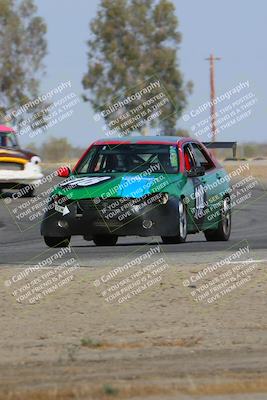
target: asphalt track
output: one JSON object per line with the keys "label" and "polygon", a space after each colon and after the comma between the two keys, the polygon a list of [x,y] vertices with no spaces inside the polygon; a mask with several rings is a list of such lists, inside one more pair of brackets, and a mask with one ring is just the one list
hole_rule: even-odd
{"label": "asphalt track", "polygon": [[[248,244],[256,259],[261,260],[267,260],[267,194],[266,187],[262,184],[253,189],[252,197],[240,206],[236,206],[233,212],[232,223],[232,234],[229,242],[206,242],[204,234],[189,235],[185,244],[169,245],[162,245],[159,237],[142,238],[138,237],[130,237],[120,238],[116,246],[108,247],[97,247],[91,242],[84,241],[82,237],[73,237],[71,245],[79,260],[81,266],[100,267],[110,262],[117,263],[133,254],[143,252],[147,243],[159,243],[169,262],[180,264],[216,261],[219,257],[229,252],[241,242]],[[3,199],[0,199],[0,262],[1,266],[10,265],[31,264],[43,259],[45,253],[48,249],[45,245],[39,231],[40,223],[33,224],[29,222],[23,225],[23,230],[21,231],[10,214]],[[22,204],[26,199],[16,199],[17,205]],[[11,195],[7,192],[3,195],[7,198]]]}

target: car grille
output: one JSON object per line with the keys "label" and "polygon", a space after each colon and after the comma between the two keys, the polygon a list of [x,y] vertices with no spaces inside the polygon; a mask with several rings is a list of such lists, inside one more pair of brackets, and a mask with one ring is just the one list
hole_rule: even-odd
{"label": "car grille", "polygon": [[8,162],[1,162],[0,160],[0,170],[14,170],[14,171],[18,170],[22,170],[24,169],[24,165],[20,163]]}
{"label": "car grille", "polygon": [[104,220],[110,221],[113,220],[120,220],[122,217],[125,218],[129,217],[130,218],[146,211],[150,208],[154,206],[159,204],[162,194],[160,193],[155,193],[155,194],[143,196],[142,198],[115,198],[101,199],[97,198],[93,199],[88,199],[80,200],[77,205],[80,212],[87,213],[91,211],[98,211],[100,217]]}

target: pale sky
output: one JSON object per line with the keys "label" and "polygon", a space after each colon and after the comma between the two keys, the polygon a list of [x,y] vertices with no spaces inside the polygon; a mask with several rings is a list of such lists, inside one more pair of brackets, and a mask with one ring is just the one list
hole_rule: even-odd
{"label": "pale sky", "polygon": [[[217,139],[224,140],[236,140],[240,142],[256,141],[261,142],[266,141],[266,100],[267,86],[265,77],[267,56],[263,43],[267,35],[266,17],[267,13],[267,2],[260,0],[251,1],[237,0],[226,0],[222,2],[211,0],[173,0],[180,23],[179,29],[183,36],[181,47],[178,53],[182,71],[186,80],[192,80],[194,84],[194,92],[188,99],[188,106],[184,113],[189,114],[209,100],[209,73],[208,62],[204,60],[212,51],[223,59],[216,63],[216,95],[221,95],[237,86],[239,82],[249,81],[249,90],[245,89],[237,96],[230,100],[225,100],[221,106],[225,107],[231,102],[244,95],[253,92],[255,103],[251,108],[251,113],[241,121],[229,127],[224,127]],[[95,0],[56,0],[36,0],[40,14],[46,21],[48,28],[47,36],[49,53],[45,60],[47,72],[42,82],[42,94],[57,86],[63,81],[71,80],[73,92],[80,96],[83,92],[81,81],[83,75],[87,68],[86,41],[89,37],[89,23],[95,15],[99,1]],[[38,145],[49,135],[60,137],[68,137],[71,142],[76,145],[86,147],[94,140],[104,136],[102,129],[103,122],[96,122],[93,118],[94,114],[89,103],[81,103],[75,107],[71,117],[49,129],[47,133],[37,136],[36,141]],[[193,125],[209,115],[208,111],[197,118],[191,118],[189,122],[178,120],[178,127],[191,130]],[[22,143],[33,141],[26,136],[22,138]],[[204,134],[201,139],[208,139]]]}

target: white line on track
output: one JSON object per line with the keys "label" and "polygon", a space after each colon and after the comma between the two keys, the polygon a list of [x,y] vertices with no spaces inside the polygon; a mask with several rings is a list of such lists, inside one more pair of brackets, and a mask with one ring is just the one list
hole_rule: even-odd
{"label": "white line on track", "polygon": [[248,263],[246,264],[258,263],[262,263],[267,262],[267,260],[263,260],[265,259],[261,260],[246,260],[242,261],[242,260],[239,261],[235,261],[227,263],[228,264],[238,264],[242,263],[243,264]]}

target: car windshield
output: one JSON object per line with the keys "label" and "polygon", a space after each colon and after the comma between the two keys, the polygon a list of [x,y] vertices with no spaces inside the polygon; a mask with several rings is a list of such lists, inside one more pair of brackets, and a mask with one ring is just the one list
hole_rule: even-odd
{"label": "car windshield", "polygon": [[155,173],[177,173],[179,168],[178,161],[178,154],[176,146],[172,145],[154,144],[119,144],[115,145],[96,145],[91,148],[78,165],[75,172],[79,174],[98,173],[107,173],[132,172],[134,173],[143,172],[149,169]]}
{"label": "car windshield", "polygon": [[16,148],[18,147],[18,143],[16,137],[14,133],[10,133],[0,132],[0,147]]}

